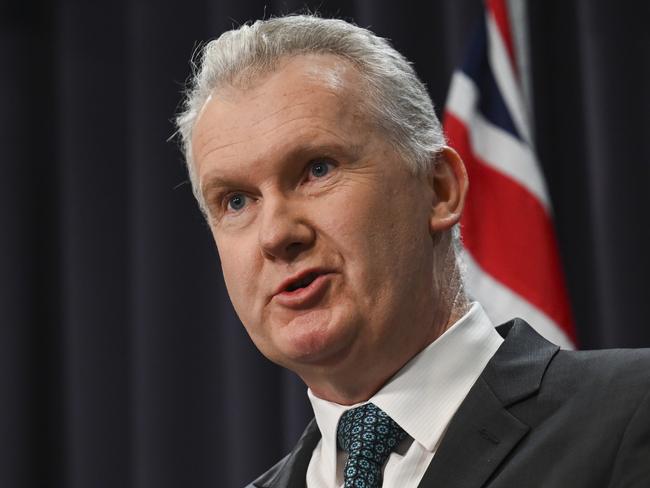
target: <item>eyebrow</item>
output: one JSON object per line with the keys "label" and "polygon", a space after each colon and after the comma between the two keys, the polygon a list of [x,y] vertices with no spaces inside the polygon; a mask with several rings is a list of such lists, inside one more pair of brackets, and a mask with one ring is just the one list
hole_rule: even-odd
{"label": "eyebrow", "polygon": [[[284,162],[290,165],[308,158],[325,157],[330,157],[334,159],[339,159],[345,162],[351,162],[357,160],[360,153],[363,147],[361,144],[349,145],[335,144],[322,144],[307,142],[298,145],[291,149],[283,158]],[[217,189],[241,186],[241,181],[238,177],[232,178],[222,175],[219,169],[214,169],[207,173],[204,179],[206,181],[201,186],[201,193],[205,195]]]}
{"label": "eyebrow", "polygon": [[212,176],[209,172],[205,183],[201,185],[200,191],[204,198],[215,192],[220,190],[224,188],[229,188],[239,186],[241,183],[234,179],[225,178],[217,175]]}

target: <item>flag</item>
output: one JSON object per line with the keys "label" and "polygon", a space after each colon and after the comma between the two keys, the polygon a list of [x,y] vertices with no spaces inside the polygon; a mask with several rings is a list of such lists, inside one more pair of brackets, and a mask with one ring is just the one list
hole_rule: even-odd
{"label": "flag", "polygon": [[450,145],[456,149],[465,162],[470,184],[461,226],[468,293],[483,305],[487,313],[496,324],[516,316],[522,317],[546,338],[565,348],[575,348],[575,330],[556,240],[551,204],[543,175],[534,151],[529,120],[517,67],[509,21],[506,0],[486,0],[484,19],[479,23],[463,64],[453,75],[444,115],[443,122]]}

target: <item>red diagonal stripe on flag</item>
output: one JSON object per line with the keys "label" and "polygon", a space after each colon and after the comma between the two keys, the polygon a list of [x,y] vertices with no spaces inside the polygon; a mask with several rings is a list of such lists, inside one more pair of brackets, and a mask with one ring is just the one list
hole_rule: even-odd
{"label": "red diagonal stripe on flag", "polygon": [[575,337],[567,294],[561,270],[561,265],[552,222],[538,200],[522,186],[482,161],[472,150],[467,129],[461,121],[447,111],[444,122],[450,145],[456,149],[464,160],[470,183],[470,189],[462,219],[463,237],[464,246],[489,274],[537,307],[557,323],[571,340],[575,342]]}

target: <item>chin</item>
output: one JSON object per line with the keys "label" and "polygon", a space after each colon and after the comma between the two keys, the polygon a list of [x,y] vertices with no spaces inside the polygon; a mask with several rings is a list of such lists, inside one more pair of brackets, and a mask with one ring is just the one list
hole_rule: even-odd
{"label": "chin", "polygon": [[329,310],[317,312],[312,312],[296,318],[276,331],[276,350],[280,357],[278,363],[295,371],[304,365],[319,366],[325,366],[336,364],[347,354],[357,335],[356,329],[347,321],[335,320]]}

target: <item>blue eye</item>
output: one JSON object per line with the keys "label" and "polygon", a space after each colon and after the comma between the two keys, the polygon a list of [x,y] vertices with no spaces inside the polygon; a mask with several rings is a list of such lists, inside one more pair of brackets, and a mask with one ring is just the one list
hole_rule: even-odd
{"label": "blue eye", "polygon": [[311,176],[318,178],[322,178],[328,174],[330,170],[330,166],[332,166],[332,164],[325,161],[320,160],[311,164],[310,171]]}
{"label": "blue eye", "polygon": [[233,210],[238,211],[244,207],[246,203],[246,196],[242,194],[235,194],[228,198],[228,207]]}

